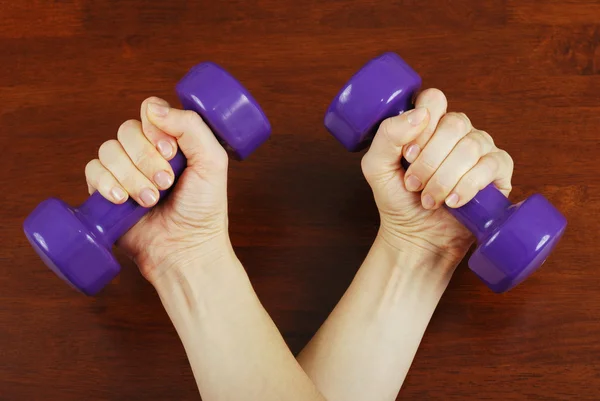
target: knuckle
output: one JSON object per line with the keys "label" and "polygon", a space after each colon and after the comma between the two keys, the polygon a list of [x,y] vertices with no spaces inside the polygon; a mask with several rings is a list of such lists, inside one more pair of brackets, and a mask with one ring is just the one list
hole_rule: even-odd
{"label": "knuckle", "polygon": [[85,167],[84,173],[87,183],[93,187],[97,187],[102,174],[100,169],[98,167],[100,163],[98,159],[93,159],[88,162]]}
{"label": "knuckle", "polygon": [[386,138],[390,143],[394,143],[393,140],[392,133],[393,123],[392,118],[388,118],[384,120],[383,120],[381,124],[380,125],[379,130],[382,135],[386,137]]}
{"label": "knuckle", "polygon": [[410,133],[416,133],[414,130],[419,128],[409,126],[406,118],[405,113],[397,116],[389,117],[382,121],[379,127],[377,135],[382,135],[387,139],[388,143],[397,148],[406,145]]}
{"label": "knuckle", "polygon": [[478,132],[486,141],[490,143],[492,147],[495,147],[495,143],[493,138],[487,131],[483,130],[478,130]]}
{"label": "knuckle", "polygon": [[97,159],[90,161],[86,167],[86,180],[89,186],[94,187],[92,188],[106,192],[110,190],[115,183],[115,180],[112,175],[105,169],[101,165]]}
{"label": "knuckle", "polygon": [[222,150],[215,152],[214,151],[214,156],[212,159],[212,163],[214,168],[220,171],[225,170],[228,168],[229,162],[229,158],[227,153],[223,148]]}
{"label": "knuckle", "polygon": [[133,136],[136,130],[140,129],[141,125],[137,120],[130,119],[124,122],[119,126],[117,133],[117,139],[121,142],[126,141]]}
{"label": "knuckle", "polygon": [[486,158],[487,163],[486,163],[488,168],[490,172],[490,175],[493,176],[499,171],[500,164],[503,157],[500,153],[496,152],[489,155],[491,156]]}
{"label": "knuckle", "polygon": [[413,165],[416,165],[414,171],[419,170],[419,176],[426,180],[427,180],[430,175],[435,171],[437,167],[435,163],[425,155],[421,160],[417,160]]}
{"label": "knuckle", "polygon": [[434,189],[439,193],[446,193],[450,191],[456,184],[456,180],[453,175],[444,172],[438,171],[430,181]]}
{"label": "knuckle", "polygon": [[135,166],[144,169],[148,169],[152,166],[154,158],[152,153],[150,152],[148,148],[144,147],[144,148],[138,150],[131,155],[130,155],[133,162]]}
{"label": "knuckle", "polygon": [[472,127],[472,124],[470,118],[463,112],[459,112],[458,114],[463,120],[468,128],[469,129],[473,128]]}
{"label": "knuckle", "polygon": [[368,184],[373,187],[375,185],[382,183],[386,176],[386,169],[382,167],[378,160],[377,155],[367,152],[361,161],[361,169],[364,177]]}
{"label": "knuckle", "polygon": [[381,181],[385,175],[381,167],[378,163],[377,158],[371,153],[367,152],[361,160],[361,170],[364,177],[367,183],[372,187],[373,187],[381,183]]}
{"label": "knuckle", "polygon": [[166,105],[167,103],[165,100],[155,96],[150,96],[144,100],[142,104],[144,105],[150,103],[155,103],[162,104]]}
{"label": "knuckle", "polygon": [[211,152],[207,155],[202,158],[202,164],[206,170],[213,171],[223,171],[227,169],[229,164],[229,158],[226,150],[219,146],[217,151]]}
{"label": "knuckle", "polygon": [[492,152],[495,148],[493,141],[490,136],[486,132],[479,130],[474,130],[471,134],[475,135],[479,143],[481,149],[480,151],[480,155],[483,155]]}
{"label": "knuckle", "polygon": [[451,112],[444,115],[442,119],[444,124],[450,129],[457,132],[462,133],[467,133],[468,127],[467,120],[463,117],[462,113]]}
{"label": "knuckle", "polygon": [[467,157],[472,158],[478,158],[483,154],[483,148],[480,139],[475,135],[467,135],[461,139],[460,144],[463,151]]}
{"label": "knuckle", "polygon": [[133,173],[129,174],[124,174],[122,171],[115,175],[119,183],[129,192],[132,193],[139,192],[143,188],[149,188],[153,190],[155,187],[152,182],[149,182],[138,170]]}
{"label": "knuckle", "polygon": [[86,177],[91,178],[93,174],[93,172],[97,164],[98,160],[99,159],[91,159],[86,165],[84,170]]}
{"label": "knuckle", "polygon": [[110,139],[112,140],[105,141],[99,148],[98,152],[98,156],[99,160],[104,161],[109,161],[113,159],[116,152],[118,150],[122,147],[117,139]]}
{"label": "knuckle", "polygon": [[428,88],[421,93],[418,100],[427,100],[427,103],[436,103],[447,104],[447,99],[443,91],[437,88]]}
{"label": "knuckle", "polygon": [[427,186],[423,192],[428,192],[436,199],[444,198],[450,191],[451,187],[446,184],[442,179],[437,178],[429,181]]}
{"label": "knuckle", "polygon": [[115,183],[114,179],[110,175],[105,172],[102,172],[97,178],[95,182],[97,189],[101,190],[105,192],[109,192],[111,190]]}
{"label": "knuckle", "polygon": [[194,126],[199,124],[203,122],[200,116],[195,112],[191,110],[184,110],[182,116],[182,118],[186,126]]}
{"label": "knuckle", "polygon": [[368,179],[372,174],[373,168],[373,164],[371,156],[370,158],[370,153],[367,152],[362,158],[361,161],[361,170],[364,176]]}
{"label": "knuckle", "polygon": [[478,178],[472,174],[467,174],[463,179],[463,187],[467,187],[469,189],[465,192],[473,193],[471,192],[477,191],[480,187],[480,182]]}
{"label": "knuckle", "polygon": [[506,162],[511,172],[514,168],[514,161],[513,159],[508,152],[504,150],[500,150],[500,154],[502,155]]}
{"label": "knuckle", "polygon": [[436,161],[436,157],[433,150],[426,147],[417,158],[414,163],[412,163],[408,170],[418,172],[418,176],[423,177],[423,178],[432,176],[439,166]]}

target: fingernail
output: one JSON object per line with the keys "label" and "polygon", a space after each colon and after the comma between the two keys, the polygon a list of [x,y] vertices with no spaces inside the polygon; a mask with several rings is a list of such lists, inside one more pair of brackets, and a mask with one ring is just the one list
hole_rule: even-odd
{"label": "fingernail", "polygon": [[427,112],[426,108],[420,107],[419,108],[413,109],[406,113],[408,121],[411,125],[416,126],[420,125],[423,122],[427,115]]}
{"label": "fingernail", "polygon": [[419,189],[421,185],[421,181],[415,176],[413,175],[409,175],[406,179],[406,188],[410,191],[415,191]]}
{"label": "fingernail", "polygon": [[155,182],[160,188],[165,189],[169,187],[172,183],[172,180],[170,174],[165,171],[158,171],[154,176],[154,180]]}
{"label": "fingernail", "polygon": [[455,193],[451,193],[446,199],[446,204],[451,207],[455,206],[458,203],[459,199],[458,195]]}
{"label": "fingernail", "polygon": [[152,190],[148,188],[145,189],[140,192],[140,198],[142,201],[144,205],[149,206],[153,205],[156,201],[156,196]]}
{"label": "fingernail", "polygon": [[164,158],[170,158],[172,155],[173,151],[173,147],[170,142],[165,140],[162,140],[158,142],[157,147],[159,151]]}
{"label": "fingernail", "polygon": [[149,112],[157,116],[162,117],[166,116],[167,115],[169,111],[169,107],[162,105],[154,103],[148,103],[148,108]]}
{"label": "fingernail", "polygon": [[114,187],[111,191],[111,195],[114,199],[118,201],[122,201],[126,196],[126,194],[122,189],[118,187]]}
{"label": "fingernail", "polygon": [[427,194],[426,194],[423,196],[422,203],[424,207],[424,208],[428,209],[432,208],[435,204],[435,202],[431,195]]}
{"label": "fingernail", "polygon": [[416,159],[420,151],[420,147],[416,144],[414,144],[408,147],[405,157],[405,158],[409,163],[413,163]]}

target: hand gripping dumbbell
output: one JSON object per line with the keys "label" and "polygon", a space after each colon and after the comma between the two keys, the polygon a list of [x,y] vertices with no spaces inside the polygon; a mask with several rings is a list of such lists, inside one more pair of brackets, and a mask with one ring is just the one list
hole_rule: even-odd
{"label": "hand gripping dumbbell", "polygon": [[[123,204],[113,204],[95,191],[81,206],[72,208],[59,199],[51,198],[40,203],[24,222],[24,233],[35,250],[48,267],[74,288],[87,295],[95,295],[120,272],[120,267],[112,252],[113,244],[142,218],[151,209],[142,207],[130,198]],[[216,64],[207,62],[196,65],[176,84],[176,91],[183,108],[197,112],[204,120],[233,159],[244,160],[271,135],[271,127],[269,121],[256,101],[237,80]],[[187,161],[179,150],[175,157],[169,161],[176,178],[184,171]],[[161,200],[167,195],[168,191],[160,191]]]}
{"label": "hand gripping dumbbell", "polygon": [[[564,216],[540,194],[535,194],[523,201],[514,205],[491,183],[478,193],[470,202],[459,208],[447,208],[454,217],[474,234],[478,245],[469,260],[469,268],[494,292],[501,293],[509,290],[519,284],[543,264],[564,233],[567,223]],[[371,60],[352,76],[338,93],[325,114],[324,124],[328,131],[350,152],[362,150],[370,143],[382,121],[414,108],[413,99],[421,85],[421,77],[395,53],[387,52]],[[402,158],[404,169],[409,166]]]}

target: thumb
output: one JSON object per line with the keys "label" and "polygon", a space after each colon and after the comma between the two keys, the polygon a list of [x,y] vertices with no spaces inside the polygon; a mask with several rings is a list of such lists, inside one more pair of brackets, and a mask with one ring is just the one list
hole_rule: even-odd
{"label": "thumb", "polygon": [[368,151],[363,158],[363,171],[367,179],[383,175],[391,172],[395,172],[399,169],[403,146],[414,140],[427,127],[430,117],[428,109],[424,107],[418,107],[400,115],[389,118],[383,121],[380,125]]}
{"label": "thumb", "polygon": [[226,152],[208,126],[196,112],[189,110],[182,110],[170,107],[165,104],[152,103],[148,103],[147,112],[148,120],[159,129],[171,136],[175,137],[183,154],[187,157],[188,167],[195,168],[202,166],[203,170],[211,170],[216,169],[220,170],[227,167],[228,157]]}

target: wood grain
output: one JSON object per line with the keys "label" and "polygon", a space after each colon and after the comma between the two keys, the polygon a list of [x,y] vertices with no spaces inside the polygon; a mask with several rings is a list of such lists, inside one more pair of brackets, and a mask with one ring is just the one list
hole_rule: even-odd
{"label": "wood grain", "polygon": [[0,32],[0,37],[5,38],[32,38],[55,37],[61,38],[71,36],[77,33],[83,22],[82,13],[82,6],[83,1],[77,0],[54,0],[50,1],[38,0],[30,0],[26,2],[13,1],[9,0],[0,0],[0,8],[2,20],[2,29]]}
{"label": "wood grain", "polygon": [[569,224],[566,237],[542,269],[521,286],[505,295],[493,295],[462,264],[437,310],[398,400],[596,400],[600,398],[600,267],[598,260],[600,193],[598,158],[600,151],[600,3],[592,1],[440,1],[309,0],[305,1],[247,0],[208,2],[130,0],[116,1],[0,1],[0,128],[2,207],[0,211],[0,400],[199,400],[185,354],[154,291],[123,256],[124,272],[99,296],[89,300],[69,289],[40,262],[21,233],[23,218],[44,198],[55,195],[74,205],[87,198],[83,168],[102,142],[115,136],[119,123],[137,116],[141,100],[155,94],[177,104],[172,87],[193,63],[214,60],[239,78],[263,106],[273,125],[273,138],[244,163],[230,163],[231,237],[262,301],[294,352],[298,352],[314,333],[345,290],[372,242],[378,222],[371,193],[360,172],[360,154],[347,154],[322,126],[323,113],[334,93],[364,62],[384,51],[396,51],[418,70],[427,86],[445,90],[452,110],[466,111],[478,128],[485,129],[515,158],[514,201],[541,191],[566,214]]}

